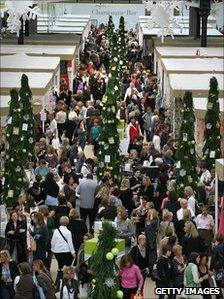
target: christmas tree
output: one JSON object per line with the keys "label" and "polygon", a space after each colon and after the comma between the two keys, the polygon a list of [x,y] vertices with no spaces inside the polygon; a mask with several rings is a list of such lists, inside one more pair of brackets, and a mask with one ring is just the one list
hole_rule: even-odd
{"label": "christmas tree", "polygon": [[183,198],[184,192],[184,187],[191,186],[196,192],[197,184],[197,174],[196,169],[197,163],[196,159],[195,146],[194,132],[195,124],[195,118],[193,108],[193,101],[191,92],[186,92],[183,99],[184,103],[184,107],[182,111],[182,123],[180,128],[179,137],[179,142],[176,157],[179,161],[176,166],[176,186],[179,196]]}
{"label": "christmas tree", "polygon": [[206,126],[204,136],[203,159],[208,169],[211,169],[215,167],[215,159],[216,159],[220,158],[221,148],[220,125],[220,120],[219,116],[220,110],[219,105],[219,101],[218,97],[219,97],[218,83],[216,78],[212,77],[210,80],[210,87],[207,106],[207,110],[205,118],[205,124]]}
{"label": "christmas tree", "polygon": [[116,117],[116,102],[119,98],[120,92],[119,69],[118,71],[119,61],[117,55],[118,48],[117,47],[117,39],[115,34],[112,35],[113,46],[111,50],[110,65],[110,74],[106,91],[102,101],[104,105],[102,109],[102,117],[101,134],[99,138],[98,167],[97,171],[97,175],[99,180],[101,179],[105,172],[110,172],[115,183],[118,183],[120,179],[120,170],[119,139],[119,135],[117,130],[118,124],[118,120]]}
{"label": "christmas tree", "polygon": [[112,39],[114,31],[114,25],[113,21],[112,16],[109,16],[109,20],[106,33],[107,40],[108,38],[110,49],[112,46]]}
{"label": "christmas tree", "polygon": [[119,290],[118,271],[118,267],[116,264],[116,257],[119,251],[116,247],[115,239],[117,232],[110,222],[105,221],[102,225],[102,230],[99,235],[97,249],[93,257],[91,265],[91,269],[93,272],[93,279],[91,285],[91,290],[90,299],[108,299],[123,298],[123,293]]}
{"label": "christmas tree", "polygon": [[125,35],[125,29],[124,18],[122,15],[120,18],[119,28],[118,39],[118,52],[120,64],[119,63],[120,76],[121,78],[124,69],[126,68],[127,64],[126,44]]}
{"label": "christmas tree", "polygon": [[6,128],[6,149],[5,153],[4,174],[4,180],[3,191],[1,199],[7,206],[12,206],[15,201],[18,200],[18,196],[26,189],[26,178],[24,170],[24,165],[21,155],[23,151],[21,147],[21,137],[23,136],[22,127],[21,115],[21,111],[19,103],[18,94],[17,90],[12,89],[10,93],[11,97],[9,112],[9,115]]}
{"label": "christmas tree", "polygon": [[19,93],[20,95],[21,116],[22,126],[23,135],[21,138],[22,143],[21,141],[22,154],[23,162],[26,163],[28,156],[33,154],[35,142],[35,122],[33,113],[32,108],[31,99],[32,101],[32,93],[30,88],[28,84],[28,77],[24,74],[23,73],[21,80],[21,88]]}

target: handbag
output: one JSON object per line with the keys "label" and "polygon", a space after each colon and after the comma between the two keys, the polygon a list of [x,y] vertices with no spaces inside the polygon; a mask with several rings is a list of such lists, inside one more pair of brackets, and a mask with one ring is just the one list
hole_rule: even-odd
{"label": "handbag", "polygon": [[210,278],[209,276],[208,283],[209,281],[209,286],[210,288],[215,287],[217,287],[217,284],[214,276],[213,274]]}
{"label": "handbag", "polygon": [[37,249],[37,244],[35,240],[33,240],[35,239],[31,240],[31,251],[35,252]]}

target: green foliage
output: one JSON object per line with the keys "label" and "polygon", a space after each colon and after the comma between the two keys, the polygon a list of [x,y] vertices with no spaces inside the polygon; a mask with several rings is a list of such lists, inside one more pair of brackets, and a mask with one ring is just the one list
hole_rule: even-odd
{"label": "green foliage", "polygon": [[193,101],[191,92],[186,92],[183,99],[184,103],[184,107],[182,111],[182,123],[180,128],[179,137],[179,142],[176,157],[180,162],[180,168],[176,168],[176,185],[179,196],[183,198],[184,192],[184,187],[188,186],[192,186],[192,187],[196,192],[197,186],[197,176],[196,167],[197,165],[195,149],[194,129],[195,123],[195,118],[193,108]]}
{"label": "green foliage", "polygon": [[3,192],[0,200],[8,206],[12,206],[15,201],[17,200],[20,193],[26,189],[26,179],[24,169],[24,164],[21,158],[22,153],[21,144],[21,139],[23,135],[22,129],[21,112],[19,103],[18,94],[17,90],[13,89],[10,93],[11,97],[8,119],[6,129],[6,147],[4,169],[4,181]]}
{"label": "green foliage", "polygon": [[24,163],[26,163],[28,155],[32,155],[34,151],[35,139],[35,122],[33,113],[32,108],[32,93],[30,88],[28,84],[28,77],[24,74],[23,73],[21,80],[20,98],[21,110],[21,119],[23,127],[22,127],[24,135],[21,141],[21,148],[26,150],[26,152],[23,152],[23,156],[22,156]]}
{"label": "green foliage", "polygon": [[93,280],[91,286],[91,290],[90,299],[113,299],[117,298],[117,291],[119,290],[118,271],[118,267],[116,264],[116,259],[114,256],[112,260],[108,260],[106,257],[106,254],[116,247],[115,239],[117,232],[110,222],[105,221],[102,225],[103,229],[100,233],[98,240],[98,245],[95,253],[93,256],[93,261],[91,264],[91,269],[93,272]]}
{"label": "green foliage", "polygon": [[113,34],[113,45],[111,49],[110,68],[110,75],[106,91],[102,101],[104,105],[102,109],[102,117],[101,134],[98,140],[99,141],[98,164],[97,174],[99,181],[106,172],[110,172],[115,183],[118,183],[120,179],[120,163],[119,144],[120,144],[118,131],[117,130],[118,124],[118,120],[116,117],[117,108],[116,107],[116,103],[119,98],[120,94],[120,89],[119,68],[118,70],[119,61],[117,57],[117,39],[115,34]]}
{"label": "green foliage", "polygon": [[218,83],[216,78],[212,77],[210,80],[210,87],[208,99],[207,110],[205,118],[205,124],[206,126],[204,135],[204,139],[205,143],[203,149],[203,160],[206,164],[207,168],[211,170],[211,169],[215,167],[215,159],[216,159],[220,158],[221,150],[220,124],[220,120],[219,116],[220,112],[219,101],[219,96]]}
{"label": "green foliage", "polygon": [[106,35],[108,39],[110,48],[112,47],[112,38],[114,31],[114,25],[113,21],[112,16],[109,16],[109,20],[107,28]]}
{"label": "green foliage", "polygon": [[118,52],[120,64],[119,66],[120,72],[120,77],[122,74],[122,72],[127,66],[128,61],[127,58],[125,34],[125,31],[124,18],[122,15],[120,18],[119,28],[118,39]]}

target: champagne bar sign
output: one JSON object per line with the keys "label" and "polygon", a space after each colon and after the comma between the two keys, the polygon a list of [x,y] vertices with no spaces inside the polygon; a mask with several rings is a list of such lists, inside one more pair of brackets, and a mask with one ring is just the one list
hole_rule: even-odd
{"label": "champagne bar sign", "polygon": [[[124,16],[125,20],[125,25],[127,29],[135,28],[135,27],[138,22],[138,16],[145,15],[145,9],[144,4],[134,4],[136,5],[125,4],[80,4],[82,3],[76,4],[64,3],[64,9],[67,14],[71,14],[90,15],[93,23],[94,24],[98,25],[102,23],[107,23],[110,15],[112,15],[116,28],[119,23],[120,16]],[[54,5],[57,7],[57,4]]]}

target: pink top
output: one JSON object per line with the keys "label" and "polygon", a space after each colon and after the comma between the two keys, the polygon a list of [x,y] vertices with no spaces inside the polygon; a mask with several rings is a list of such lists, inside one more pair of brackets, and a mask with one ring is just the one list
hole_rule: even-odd
{"label": "pink top", "polygon": [[130,266],[132,267],[126,267],[122,270],[120,271],[121,281],[121,286],[124,288],[137,288],[135,287],[141,288],[143,284],[143,277],[138,266],[134,265]]}

